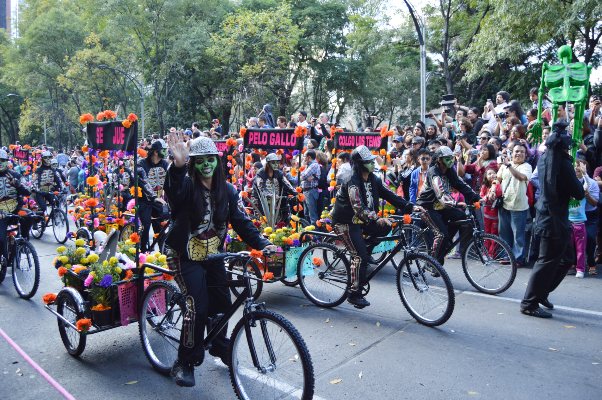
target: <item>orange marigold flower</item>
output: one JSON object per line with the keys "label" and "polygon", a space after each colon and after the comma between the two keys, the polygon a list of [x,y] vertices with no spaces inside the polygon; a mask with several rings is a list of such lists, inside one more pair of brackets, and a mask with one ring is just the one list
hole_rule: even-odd
{"label": "orange marigold flower", "polygon": [[91,319],[85,318],[81,319],[79,319],[76,323],[76,328],[81,332],[87,332],[90,328],[92,324],[92,323]]}
{"label": "orange marigold flower", "polygon": [[48,293],[44,295],[43,296],[42,298],[44,303],[48,305],[54,303],[57,297],[58,296],[54,293]]}
{"label": "orange marigold flower", "polygon": [[27,211],[23,210],[19,210],[18,213],[19,216],[24,217],[22,216],[27,216],[28,212],[27,214]]}
{"label": "orange marigold flower", "polygon": [[[226,146],[230,147],[235,146],[237,145],[237,141],[235,139],[231,138],[230,138],[226,140]],[[231,159],[230,157],[229,159]]]}
{"label": "orange marigold flower", "polygon": [[307,133],[307,128],[304,127],[300,125],[299,125],[295,128],[294,133],[294,135],[297,137],[304,137]]}
{"label": "orange marigold flower", "polygon": [[296,187],[295,190],[297,193],[302,193],[302,188],[300,187]]}
{"label": "orange marigold flower", "polygon": [[247,198],[249,197],[249,193],[245,191],[243,191],[242,190],[241,195],[243,198]]}
{"label": "orange marigold flower", "polygon": [[127,116],[127,120],[131,122],[132,123],[137,121],[138,119],[137,115],[133,113],[131,113]]}
{"label": "orange marigold flower", "polygon": [[106,117],[106,116],[104,112],[99,112],[96,116],[97,121],[102,121],[107,118]]}
{"label": "orange marigold flower", "polygon": [[317,257],[313,257],[312,262],[314,266],[319,266],[323,265],[323,260]]}
{"label": "orange marigold flower", "polygon": [[301,193],[297,195],[297,198],[299,202],[304,202],[305,200],[305,195],[302,193]]}
{"label": "orange marigold flower", "polygon": [[16,147],[16,145],[12,144],[9,145],[9,150],[11,150],[11,151],[15,149]]}
{"label": "orange marigold flower", "polygon": [[106,306],[102,304],[98,304],[92,307],[91,306],[91,310],[96,311],[101,311],[110,310],[111,308],[110,306]]}
{"label": "orange marigold flower", "polygon": [[58,270],[58,275],[61,277],[63,277],[67,272],[68,271],[67,268],[63,267],[59,267]]}
{"label": "orange marigold flower", "polygon": [[385,156],[387,154],[385,149],[380,149],[380,152],[379,152],[381,156]]}
{"label": "orange marigold flower", "polygon": [[86,207],[90,207],[92,208],[96,207],[99,203],[98,199],[94,198],[90,198],[85,201],[84,204]]}
{"label": "orange marigold flower", "polygon": [[262,278],[264,281],[273,280],[274,278],[274,273],[272,272],[265,272],[262,277]]}
{"label": "orange marigold flower", "polygon": [[147,151],[141,148],[138,148],[137,151],[139,157],[146,158],[148,154]]}
{"label": "orange marigold flower", "polygon": [[326,228],[327,232],[332,232],[333,229],[331,225],[330,224],[326,224]]}
{"label": "orange marigold flower", "polygon": [[174,279],[173,275],[165,273],[163,273],[162,278],[163,280],[170,281]]}
{"label": "orange marigold flower", "polygon": [[87,113],[80,116],[79,121],[81,125],[85,125],[90,122],[92,122],[94,121],[94,117],[92,114],[88,113]]}
{"label": "orange marigold flower", "polygon": [[106,110],[105,109],[104,114],[107,119],[115,119],[117,114],[114,111],[110,110]]}
{"label": "orange marigold flower", "polygon": [[81,152],[87,153],[88,151],[88,146],[82,146],[81,150],[83,151]]}
{"label": "orange marigold flower", "polygon": [[96,176],[91,176],[86,179],[86,183],[90,186],[95,186],[99,184],[99,178]]}
{"label": "orange marigold flower", "polygon": [[130,235],[130,240],[135,244],[140,242],[140,237],[138,233],[136,232],[135,232]]}
{"label": "orange marigold flower", "polygon": [[250,257],[257,259],[259,259],[263,257],[263,252],[259,250],[253,249],[250,253]]}
{"label": "orange marigold flower", "polygon": [[239,133],[242,138],[244,138],[244,136],[245,136],[247,132],[247,128],[245,127],[241,127]]}
{"label": "orange marigold flower", "polygon": [[403,219],[403,223],[407,225],[412,223],[412,220],[411,215],[407,214],[404,214]]}
{"label": "orange marigold flower", "polygon": [[127,271],[126,269],[125,278],[126,280],[130,280],[132,279],[134,274],[133,274],[132,270],[128,269]]}
{"label": "orange marigold flower", "polygon": [[[131,187],[130,190],[130,194],[133,196],[135,196],[135,187]],[[139,186],[138,188],[138,196],[136,197],[142,197],[142,190]]]}
{"label": "orange marigold flower", "polygon": [[131,128],[132,122],[128,119],[122,121],[122,126],[126,128],[127,129]]}

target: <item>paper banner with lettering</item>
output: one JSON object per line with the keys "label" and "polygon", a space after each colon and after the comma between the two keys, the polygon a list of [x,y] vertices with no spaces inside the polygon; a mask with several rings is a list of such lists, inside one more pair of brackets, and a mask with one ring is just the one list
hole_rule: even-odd
{"label": "paper banner with lettering", "polygon": [[228,147],[226,144],[226,140],[214,140],[214,142],[217,148],[218,152],[224,153],[222,154],[225,155],[226,155],[228,151]]}
{"label": "paper banner with lettering", "polygon": [[112,121],[108,122],[92,122],[87,124],[87,137],[89,147],[98,150],[123,150],[132,152],[136,150],[137,140],[137,122],[132,123],[131,128],[126,128],[122,125],[122,121]]}
{"label": "paper banner with lettering", "polygon": [[18,149],[13,149],[13,157],[21,161],[28,161],[29,159],[29,152],[28,150]]}
{"label": "paper banner with lettering", "polygon": [[379,132],[363,132],[359,133],[353,132],[336,132],[334,142],[335,149],[344,150],[352,150],[363,144],[371,150],[387,149],[387,137],[382,138]]}
{"label": "paper banner with lettering", "polygon": [[244,149],[278,149],[303,150],[303,137],[297,137],[294,132],[294,129],[248,129],[244,137]]}

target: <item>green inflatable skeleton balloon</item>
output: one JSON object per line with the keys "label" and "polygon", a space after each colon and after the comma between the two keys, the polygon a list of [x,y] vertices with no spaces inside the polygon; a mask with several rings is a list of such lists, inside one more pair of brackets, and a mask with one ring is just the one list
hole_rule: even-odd
{"label": "green inflatable skeleton balloon", "polygon": [[542,104],[546,87],[548,91],[548,97],[552,104],[552,119],[550,126],[557,120],[559,104],[573,103],[575,108],[571,153],[574,158],[582,137],[583,119],[589,91],[589,79],[592,67],[581,62],[571,63],[572,57],[572,48],[567,45],[559,47],[558,55],[562,64],[556,65],[543,64],[541,83],[538,92],[538,112],[537,121],[529,132],[535,147],[541,143],[542,135]]}

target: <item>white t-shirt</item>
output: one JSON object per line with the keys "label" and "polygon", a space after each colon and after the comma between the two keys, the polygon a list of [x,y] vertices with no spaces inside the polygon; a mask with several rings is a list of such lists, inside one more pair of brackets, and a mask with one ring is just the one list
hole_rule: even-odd
{"label": "white t-shirt", "polygon": [[532,166],[526,162],[519,165],[512,163],[512,167],[520,173],[526,176],[528,180],[524,181],[517,180],[505,165],[501,167],[498,173],[498,179],[501,179],[502,189],[504,199],[503,208],[509,211],[523,211],[529,208],[527,193],[527,186],[532,174]]}

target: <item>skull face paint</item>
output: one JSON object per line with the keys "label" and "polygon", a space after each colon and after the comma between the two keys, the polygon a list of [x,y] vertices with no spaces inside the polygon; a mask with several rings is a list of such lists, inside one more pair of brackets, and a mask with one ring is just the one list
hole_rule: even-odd
{"label": "skull face paint", "polygon": [[217,168],[218,162],[217,156],[213,155],[209,155],[205,156],[197,156],[195,159],[195,168],[203,177],[207,178],[212,177],[215,169]]}
{"label": "skull face paint", "polygon": [[454,162],[454,158],[452,157],[443,157],[441,160],[444,165],[448,168],[450,168],[453,166]]}
{"label": "skull face paint", "polygon": [[270,161],[269,164],[272,169],[273,171],[274,169],[274,171],[279,169],[280,165],[281,164],[277,161]]}
{"label": "skull face paint", "polygon": [[8,160],[2,159],[0,159],[0,172],[2,172],[6,170],[8,166]]}
{"label": "skull face paint", "polygon": [[373,161],[363,162],[364,169],[371,173],[374,171],[375,165]]}

